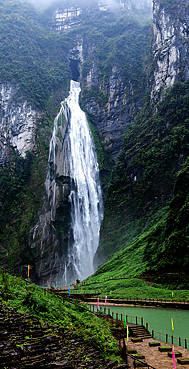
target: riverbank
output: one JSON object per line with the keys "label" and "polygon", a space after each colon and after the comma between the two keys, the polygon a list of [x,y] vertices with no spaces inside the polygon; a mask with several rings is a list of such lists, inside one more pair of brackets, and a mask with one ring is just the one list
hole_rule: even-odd
{"label": "riverbank", "polygon": [[[189,349],[189,311],[187,310],[155,308],[154,307],[130,306],[126,305],[122,306],[118,305],[105,305],[100,303],[98,311],[102,314],[109,315],[116,320],[133,324],[137,324],[145,326],[149,330],[151,334],[155,339],[159,339],[163,341],[182,346],[183,347]],[[97,305],[89,304],[91,310],[97,313]]]}

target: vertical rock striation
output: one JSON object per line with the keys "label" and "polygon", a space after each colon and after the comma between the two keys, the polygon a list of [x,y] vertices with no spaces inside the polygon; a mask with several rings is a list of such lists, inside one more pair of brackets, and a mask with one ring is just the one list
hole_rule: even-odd
{"label": "vertical rock striation", "polygon": [[158,92],[165,88],[172,86],[176,81],[186,81],[189,77],[189,11],[187,2],[178,0],[166,3],[161,0],[153,0],[153,31],[154,35],[153,42],[153,58],[155,67],[153,73],[153,83],[151,96],[154,98]]}
{"label": "vertical rock striation", "polygon": [[35,136],[37,121],[40,115],[40,112],[29,104],[23,97],[18,99],[19,86],[15,86],[10,83],[2,83],[0,86],[0,153],[0,164],[4,165],[9,162],[11,150],[16,149],[21,156],[25,157],[27,151],[32,151],[35,141]]}

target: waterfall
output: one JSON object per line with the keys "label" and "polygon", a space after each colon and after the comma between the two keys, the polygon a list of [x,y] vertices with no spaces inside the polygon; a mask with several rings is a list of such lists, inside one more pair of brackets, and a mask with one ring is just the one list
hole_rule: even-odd
{"label": "waterfall", "polygon": [[[61,109],[55,120],[53,133],[50,144],[49,155],[49,167],[46,180],[46,189],[49,200],[51,211],[51,218],[52,222],[56,220],[56,215],[58,203],[60,196],[60,190],[57,185],[57,177],[69,178],[69,182],[70,189],[68,199],[70,205],[71,217],[71,225],[68,239],[67,256],[63,249],[64,259],[62,261],[63,271],[62,280],[64,284],[69,284],[75,281],[76,278],[83,279],[94,273],[93,259],[99,243],[99,237],[101,222],[103,218],[103,205],[101,188],[99,178],[99,171],[96,154],[85,113],[81,109],[79,105],[80,86],[79,82],[71,81],[69,95],[61,105]],[[65,190],[65,184],[63,184],[63,193]]]}

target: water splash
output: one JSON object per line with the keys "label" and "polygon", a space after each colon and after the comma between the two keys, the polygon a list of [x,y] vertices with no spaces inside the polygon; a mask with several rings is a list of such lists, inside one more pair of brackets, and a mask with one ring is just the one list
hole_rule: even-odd
{"label": "water splash", "polygon": [[[67,257],[62,263],[64,266],[63,284],[71,284],[76,278],[83,279],[90,275],[94,272],[93,259],[99,243],[99,237],[101,222],[103,218],[103,205],[101,188],[99,178],[99,171],[96,154],[93,143],[86,116],[79,106],[80,83],[71,80],[69,97],[62,103],[60,111],[55,120],[52,138],[50,143],[49,158],[49,168],[46,180],[47,195],[50,200],[51,216],[53,222],[56,218],[56,212],[59,194],[58,196],[56,178],[57,174],[70,179],[70,192],[68,200],[71,208],[71,227],[69,235]],[[61,129],[63,140],[58,139],[58,133]],[[66,120],[66,125],[61,123]],[[67,127],[65,132],[65,126]]]}

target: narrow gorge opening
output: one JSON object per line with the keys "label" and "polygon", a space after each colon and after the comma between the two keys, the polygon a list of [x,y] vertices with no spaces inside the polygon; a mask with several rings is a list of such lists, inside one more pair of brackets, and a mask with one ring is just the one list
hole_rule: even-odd
{"label": "narrow gorge opening", "polygon": [[80,74],[79,69],[79,65],[80,61],[81,60],[77,59],[70,58],[70,66],[72,74],[72,80],[73,80],[77,82],[79,81]]}

